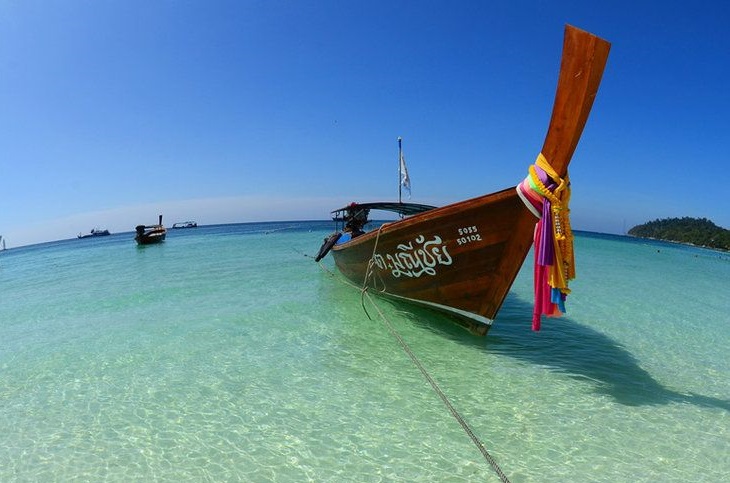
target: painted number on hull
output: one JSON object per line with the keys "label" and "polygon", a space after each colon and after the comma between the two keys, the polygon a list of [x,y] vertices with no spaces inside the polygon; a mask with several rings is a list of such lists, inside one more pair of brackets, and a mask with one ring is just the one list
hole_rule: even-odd
{"label": "painted number on hull", "polygon": [[431,240],[427,240],[423,235],[418,235],[414,241],[397,245],[398,252],[382,254],[378,253],[374,255],[375,264],[382,270],[390,270],[391,275],[396,278],[403,276],[411,278],[416,278],[425,275],[433,276],[437,274],[436,268],[440,265],[452,265],[452,259],[440,236],[434,235]]}
{"label": "painted number on hull", "polygon": [[457,241],[458,245],[464,245],[473,242],[481,241],[482,240],[481,236],[478,232],[478,228],[475,226],[469,226],[467,227],[459,228]]}

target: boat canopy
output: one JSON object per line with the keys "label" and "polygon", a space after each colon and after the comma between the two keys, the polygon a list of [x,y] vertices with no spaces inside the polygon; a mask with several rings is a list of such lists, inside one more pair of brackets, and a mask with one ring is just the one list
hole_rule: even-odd
{"label": "boat canopy", "polygon": [[349,205],[331,212],[335,221],[343,221],[343,213],[365,210],[378,210],[394,212],[404,216],[408,216],[417,214],[437,208],[435,206],[413,203],[391,202],[373,202],[369,203],[352,203]]}

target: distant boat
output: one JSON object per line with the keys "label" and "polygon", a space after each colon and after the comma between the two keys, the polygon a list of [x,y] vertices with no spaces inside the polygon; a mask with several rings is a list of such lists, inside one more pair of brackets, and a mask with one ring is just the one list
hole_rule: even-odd
{"label": "distant boat", "polygon": [[139,225],[135,227],[136,233],[135,240],[140,245],[156,244],[165,240],[166,234],[166,230],[162,223],[162,215],[159,215],[159,221],[157,225]]}
{"label": "distant boat", "polygon": [[184,222],[174,223],[172,227],[174,229],[194,228],[197,227],[197,223],[193,221],[188,221]]}
{"label": "distant boat", "polygon": [[101,230],[97,228],[93,228],[88,234],[83,234],[79,233],[78,236],[79,239],[86,238],[102,236],[106,236],[110,235],[110,233],[107,229]]}
{"label": "distant boat", "polygon": [[0,250],[4,250],[3,251],[6,249],[5,240],[0,234]]}
{"label": "distant boat", "polygon": [[[321,259],[331,250],[337,269],[354,284],[375,294],[420,305],[454,315],[456,322],[478,335],[485,335],[491,326],[527,255],[534,237],[537,254],[547,253],[553,264],[542,261],[535,268],[535,308],[532,319],[534,330],[539,330],[541,315],[558,315],[562,312],[568,279],[572,278],[572,236],[567,215],[568,182],[567,168],[585,125],[598,89],[610,47],[608,42],[589,33],[568,25],[565,30],[562,59],[552,116],[541,152],[528,177],[517,186],[438,208],[401,202],[351,204],[332,212],[338,230],[325,240],[315,260]],[[371,209],[394,211],[402,217],[367,233],[363,231]],[[410,188],[402,151],[398,154],[401,171],[400,185]],[[474,175],[464,170],[456,173],[467,177]],[[455,164],[443,166],[451,172]]]}

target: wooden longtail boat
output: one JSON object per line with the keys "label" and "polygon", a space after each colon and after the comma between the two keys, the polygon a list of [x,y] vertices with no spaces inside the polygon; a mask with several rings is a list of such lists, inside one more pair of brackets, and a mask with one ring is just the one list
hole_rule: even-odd
{"label": "wooden longtail boat", "polygon": [[[326,239],[318,255],[317,261],[331,251],[337,268],[349,280],[373,293],[437,309],[456,316],[455,320],[475,334],[486,335],[529,251],[541,214],[539,206],[532,206],[518,186],[438,208],[406,203],[385,203],[353,204],[334,211],[334,220],[343,222],[343,230]],[[541,180],[547,185],[563,187],[569,163],[579,140],[597,92],[610,48],[610,43],[589,33],[568,25],[565,29],[561,66],[551,120],[537,164],[552,174]],[[366,233],[361,232],[371,209],[384,209],[399,212],[403,218]],[[569,226],[560,226],[560,219],[555,218],[556,230],[569,230]],[[547,223],[552,221],[548,210]]]}
{"label": "wooden longtail boat", "polygon": [[135,227],[136,232],[135,239],[138,245],[146,245],[159,243],[165,240],[166,236],[166,229],[162,224],[162,215],[159,215],[159,220],[157,225],[139,225]]}

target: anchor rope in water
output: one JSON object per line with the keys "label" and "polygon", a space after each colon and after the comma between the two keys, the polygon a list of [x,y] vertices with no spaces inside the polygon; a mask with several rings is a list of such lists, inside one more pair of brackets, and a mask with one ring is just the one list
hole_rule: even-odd
{"label": "anchor rope in water", "polygon": [[491,455],[458,411],[452,404],[449,399],[413,352],[405,341],[395,329],[374,301],[365,288],[363,292],[368,298],[380,316],[390,333],[399,343],[403,349],[425,378],[469,437],[498,476],[502,482],[509,483],[509,480],[496,461]]}
{"label": "anchor rope in water", "polygon": [[[360,288],[361,292],[361,304],[366,314],[370,320],[372,320],[365,306],[364,298],[367,293],[367,283],[369,278],[374,275],[373,266],[375,263],[375,257],[378,244],[381,232],[384,225],[381,225],[378,229],[371,258],[369,259],[362,287]],[[373,280],[374,285],[376,280]],[[383,292],[385,288],[383,285]],[[370,300],[372,304],[372,299],[370,299]]]}
{"label": "anchor rope in water", "polygon": [[[361,302],[363,309],[370,320],[372,320],[365,306],[365,296],[376,310],[384,324],[390,333],[399,343],[404,351],[409,357],[425,378],[456,420],[467,434],[500,479],[503,483],[509,483],[509,480],[500,467],[481,441],[472,430],[469,425],[450,401],[448,397],[442,390],[406,342],[395,329],[389,320],[374,301],[368,290],[367,283],[368,279],[373,275],[372,267],[382,227],[382,224],[377,233],[373,253],[369,261],[363,285],[360,289],[361,293]],[[321,268],[332,276],[336,278],[334,273],[329,270],[320,262],[319,263]],[[359,287],[346,280],[337,279],[355,288]]]}

